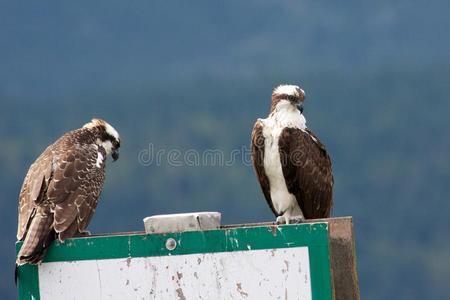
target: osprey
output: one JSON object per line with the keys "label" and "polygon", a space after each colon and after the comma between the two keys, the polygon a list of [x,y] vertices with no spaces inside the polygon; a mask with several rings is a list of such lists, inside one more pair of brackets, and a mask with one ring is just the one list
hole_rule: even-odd
{"label": "osprey", "polygon": [[296,85],[280,85],[273,90],[272,101],[269,117],[265,119],[258,119],[254,126],[252,134],[252,161],[263,193],[272,211],[277,217],[277,223],[287,223],[300,222],[305,219],[325,218],[330,216],[332,205],[332,196],[333,178],[330,158],[323,143],[306,126],[306,122],[303,112],[303,104],[305,97],[305,92]]}
{"label": "osprey", "polygon": [[17,266],[27,263],[36,264],[41,262],[50,243],[55,239],[63,240],[71,237],[89,234],[85,229],[89,223],[94,212],[103,186],[105,175],[105,160],[110,153],[114,161],[118,159],[118,149],[120,145],[120,138],[118,133],[110,124],[100,119],[94,119],[81,128],[65,134],[47,148],[30,167],[23,183],[19,198],[17,240],[24,241],[16,261]]}

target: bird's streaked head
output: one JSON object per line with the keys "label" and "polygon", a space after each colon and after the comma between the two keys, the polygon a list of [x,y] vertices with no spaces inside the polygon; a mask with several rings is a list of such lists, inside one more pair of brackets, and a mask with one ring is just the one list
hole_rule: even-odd
{"label": "bird's streaked head", "polygon": [[118,150],[120,146],[120,138],[119,134],[110,124],[103,120],[94,118],[88,123],[83,126],[83,128],[96,129],[97,135],[98,135],[96,139],[96,144],[104,148],[108,156],[110,153],[114,161],[119,158],[119,154]]}
{"label": "bird's streaked head", "polygon": [[279,85],[273,90],[272,97],[272,109],[274,109],[278,103],[282,100],[288,101],[293,105],[297,107],[303,113],[303,103],[305,99],[305,92],[299,86],[295,85]]}

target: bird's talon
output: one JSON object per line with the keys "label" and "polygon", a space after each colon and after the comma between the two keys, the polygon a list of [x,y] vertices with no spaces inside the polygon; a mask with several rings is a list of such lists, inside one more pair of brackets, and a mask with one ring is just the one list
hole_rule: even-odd
{"label": "bird's talon", "polygon": [[305,220],[305,218],[303,217],[295,217],[290,219],[290,223],[295,224],[299,224],[304,222]]}
{"label": "bird's talon", "polygon": [[286,220],[284,216],[278,216],[276,220],[276,224],[279,225],[286,224]]}

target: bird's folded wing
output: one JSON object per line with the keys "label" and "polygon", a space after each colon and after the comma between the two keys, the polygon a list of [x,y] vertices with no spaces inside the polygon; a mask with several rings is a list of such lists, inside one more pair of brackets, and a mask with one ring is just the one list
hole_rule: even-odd
{"label": "bird's folded wing", "polygon": [[22,240],[23,239],[31,218],[35,212],[36,206],[42,202],[44,194],[48,186],[48,183],[51,177],[52,169],[52,151],[48,147],[30,167],[23,183],[19,197],[18,216],[18,222],[17,239]]}
{"label": "bird's folded wing", "polygon": [[328,217],[330,213],[332,204],[332,194],[333,178],[330,158],[327,153],[323,144],[309,130],[305,131],[294,128],[285,128],[282,132],[279,141],[280,158],[282,162],[282,169],[286,184],[289,192],[294,194],[304,215],[307,219],[311,218]]}
{"label": "bird's folded wing", "polygon": [[84,230],[95,208],[97,200],[103,185],[104,177],[104,167],[97,167],[95,163],[98,155],[97,150],[93,147],[82,149],[76,149],[67,151],[60,156],[54,170],[52,179],[49,184],[47,195],[48,200],[54,204],[54,229],[59,235],[59,239],[62,240]]}
{"label": "bird's folded wing", "polygon": [[263,128],[262,124],[259,119],[255,124],[252,133],[252,139],[251,143],[252,153],[252,160],[255,171],[257,175],[258,179],[260,185],[266,200],[273,213],[277,215],[277,213],[274,208],[270,194],[270,186],[268,178],[265,172],[264,165],[264,157],[265,143],[265,139],[263,135]]}

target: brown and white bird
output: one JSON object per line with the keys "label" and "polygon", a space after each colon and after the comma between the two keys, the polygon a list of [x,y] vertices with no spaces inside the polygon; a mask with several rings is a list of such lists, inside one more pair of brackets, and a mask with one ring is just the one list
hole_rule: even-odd
{"label": "brown and white bird", "polygon": [[102,190],[105,177],[105,164],[107,156],[111,153],[113,160],[118,160],[118,149],[120,145],[120,138],[118,133],[110,124],[100,119],[94,119],[81,128],[65,134],[47,148],[30,167],[23,183],[19,198],[17,239],[23,242],[16,261],[17,266],[27,263],[36,264],[41,262],[50,243],[56,239],[62,240],[79,235],[88,234],[85,230],[91,219],[96,208],[98,199]]}
{"label": "brown and white bird", "polygon": [[254,126],[252,134],[252,161],[263,193],[270,207],[277,218],[277,223],[289,223],[300,222],[306,219],[326,218],[330,216],[333,201],[332,197],[333,179],[331,161],[323,143],[307,128],[305,118],[303,114],[303,103],[306,95],[302,89],[294,85],[280,85],[273,90],[272,97],[272,102],[269,116],[265,119],[258,119]]}

